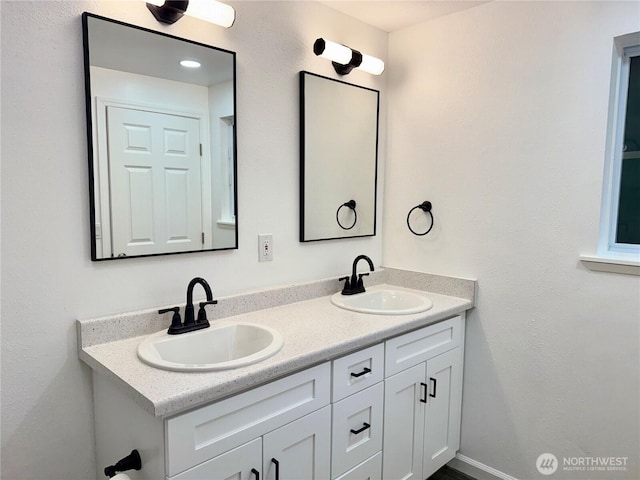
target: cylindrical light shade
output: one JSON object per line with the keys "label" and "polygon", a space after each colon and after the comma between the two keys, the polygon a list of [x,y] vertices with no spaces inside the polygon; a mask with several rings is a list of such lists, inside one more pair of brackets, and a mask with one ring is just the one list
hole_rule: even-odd
{"label": "cylindrical light shade", "polygon": [[384,62],[380,59],[367,55],[343,45],[319,37],[314,43],[313,50],[315,54],[332,61],[337,72],[341,75],[347,74],[354,68],[362,70],[375,75],[380,75],[384,70]]}
{"label": "cylindrical light shade", "polygon": [[351,60],[352,54],[352,50],[348,47],[319,37],[314,44],[314,53],[317,55],[343,65],[348,64]]}
{"label": "cylindrical light shade", "polygon": [[362,63],[356,68],[367,72],[375,75],[379,75],[383,72],[385,67],[384,62],[380,59],[362,53]]}
{"label": "cylindrical light shade", "polygon": [[185,14],[189,15],[221,26],[227,28],[232,26],[235,20],[235,10],[229,5],[213,0],[190,0]]}

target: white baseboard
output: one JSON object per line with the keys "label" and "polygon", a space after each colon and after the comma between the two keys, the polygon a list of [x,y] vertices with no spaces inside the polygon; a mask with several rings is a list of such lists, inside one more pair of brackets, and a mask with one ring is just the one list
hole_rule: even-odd
{"label": "white baseboard", "polygon": [[455,469],[473,477],[478,480],[519,480],[514,477],[482,463],[459,453],[457,453],[454,459],[448,463],[449,466]]}

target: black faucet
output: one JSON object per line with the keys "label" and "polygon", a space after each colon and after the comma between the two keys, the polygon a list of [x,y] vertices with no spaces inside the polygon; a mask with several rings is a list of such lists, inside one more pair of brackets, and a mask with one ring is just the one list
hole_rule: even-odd
{"label": "black faucet", "polygon": [[[177,334],[184,333],[201,329],[208,328],[210,324],[207,318],[205,308],[206,305],[217,304],[217,300],[213,300],[213,296],[212,291],[208,283],[203,278],[197,277],[189,282],[187,289],[187,297],[185,309],[185,319],[183,324],[180,317],[179,307],[175,307],[159,310],[160,314],[174,311],[172,323],[167,332],[169,334]],[[195,319],[193,301],[193,290],[196,284],[200,284],[204,288],[206,295],[206,302],[199,302],[199,309],[197,319]]]}
{"label": "black faucet", "polygon": [[345,281],[344,287],[342,291],[342,295],[351,295],[365,292],[365,290],[362,277],[370,274],[368,273],[357,274],[357,265],[360,260],[367,260],[371,272],[375,270],[373,263],[369,257],[365,255],[359,255],[354,260],[352,268],[352,274],[350,278],[347,276],[339,278],[339,281]]}

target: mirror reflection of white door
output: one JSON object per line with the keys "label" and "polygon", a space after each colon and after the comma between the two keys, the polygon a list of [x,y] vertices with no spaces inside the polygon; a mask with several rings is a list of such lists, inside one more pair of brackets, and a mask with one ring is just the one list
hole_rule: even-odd
{"label": "mirror reflection of white door", "polygon": [[198,250],[202,249],[201,163],[200,131],[199,119],[120,107],[107,107],[107,130],[109,158],[109,182],[111,205],[111,228],[113,256],[128,256]]}

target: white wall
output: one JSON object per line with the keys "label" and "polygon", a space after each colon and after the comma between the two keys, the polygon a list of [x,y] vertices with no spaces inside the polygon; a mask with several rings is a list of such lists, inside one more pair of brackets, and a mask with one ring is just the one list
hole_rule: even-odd
{"label": "white wall", "polygon": [[213,187],[211,202],[212,206],[212,236],[214,248],[223,248],[235,244],[235,226],[228,223],[232,213],[231,202],[229,198],[233,189],[229,184],[230,174],[229,159],[228,125],[224,119],[234,116],[234,105],[233,82],[228,81],[208,87],[209,99],[209,116],[211,120],[210,131],[210,155],[212,159],[212,168],[211,183]]}
{"label": "white wall", "polygon": [[[384,215],[384,262],[386,266],[479,279],[478,306],[468,317],[461,454],[522,479],[542,478],[535,469],[536,457],[548,451],[560,458],[578,456],[627,456],[630,463],[627,473],[556,472],[553,479],[639,478],[639,346],[640,278],[587,271],[578,260],[580,253],[595,253],[601,192],[613,37],[640,29],[639,2],[493,2],[446,17],[390,34],[388,76],[388,139]],[[424,200],[433,201],[434,231],[424,238],[411,235],[404,224],[408,209]]]}
{"label": "white wall", "polygon": [[[3,480],[88,479],[94,474],[90,371],[77,360],[74,319],[133,310],[156,305],[183,304],[187,282],[196,275],[208,278],[217,297],[248,290],[346,274],[355,255],[365,253],[381,265],[381,236],[346,241],[305,244],[298,243],[299,120],[298,72],[303,69],[337,78],[330,63],[312,54],[312,43],[321,35],[385,58],[388,35],[314,2],[236,2],[237,23],[229,31],[186,17],[172,27],[160,26],[141,2],[44,2],[1,2],[2,73],[2,475]],[[169,33],[237,52],[237,97],[239,212],[239,250],[233,251],[91,263],[90,250],[81,23],[80,12],[87,11]],[[273,233],[274,262],[257,263],[257,234]],[[354,71],[348,81],[384,91],[386,79]],[[385,107],[381,109],[381,162],[384,166]]]}

